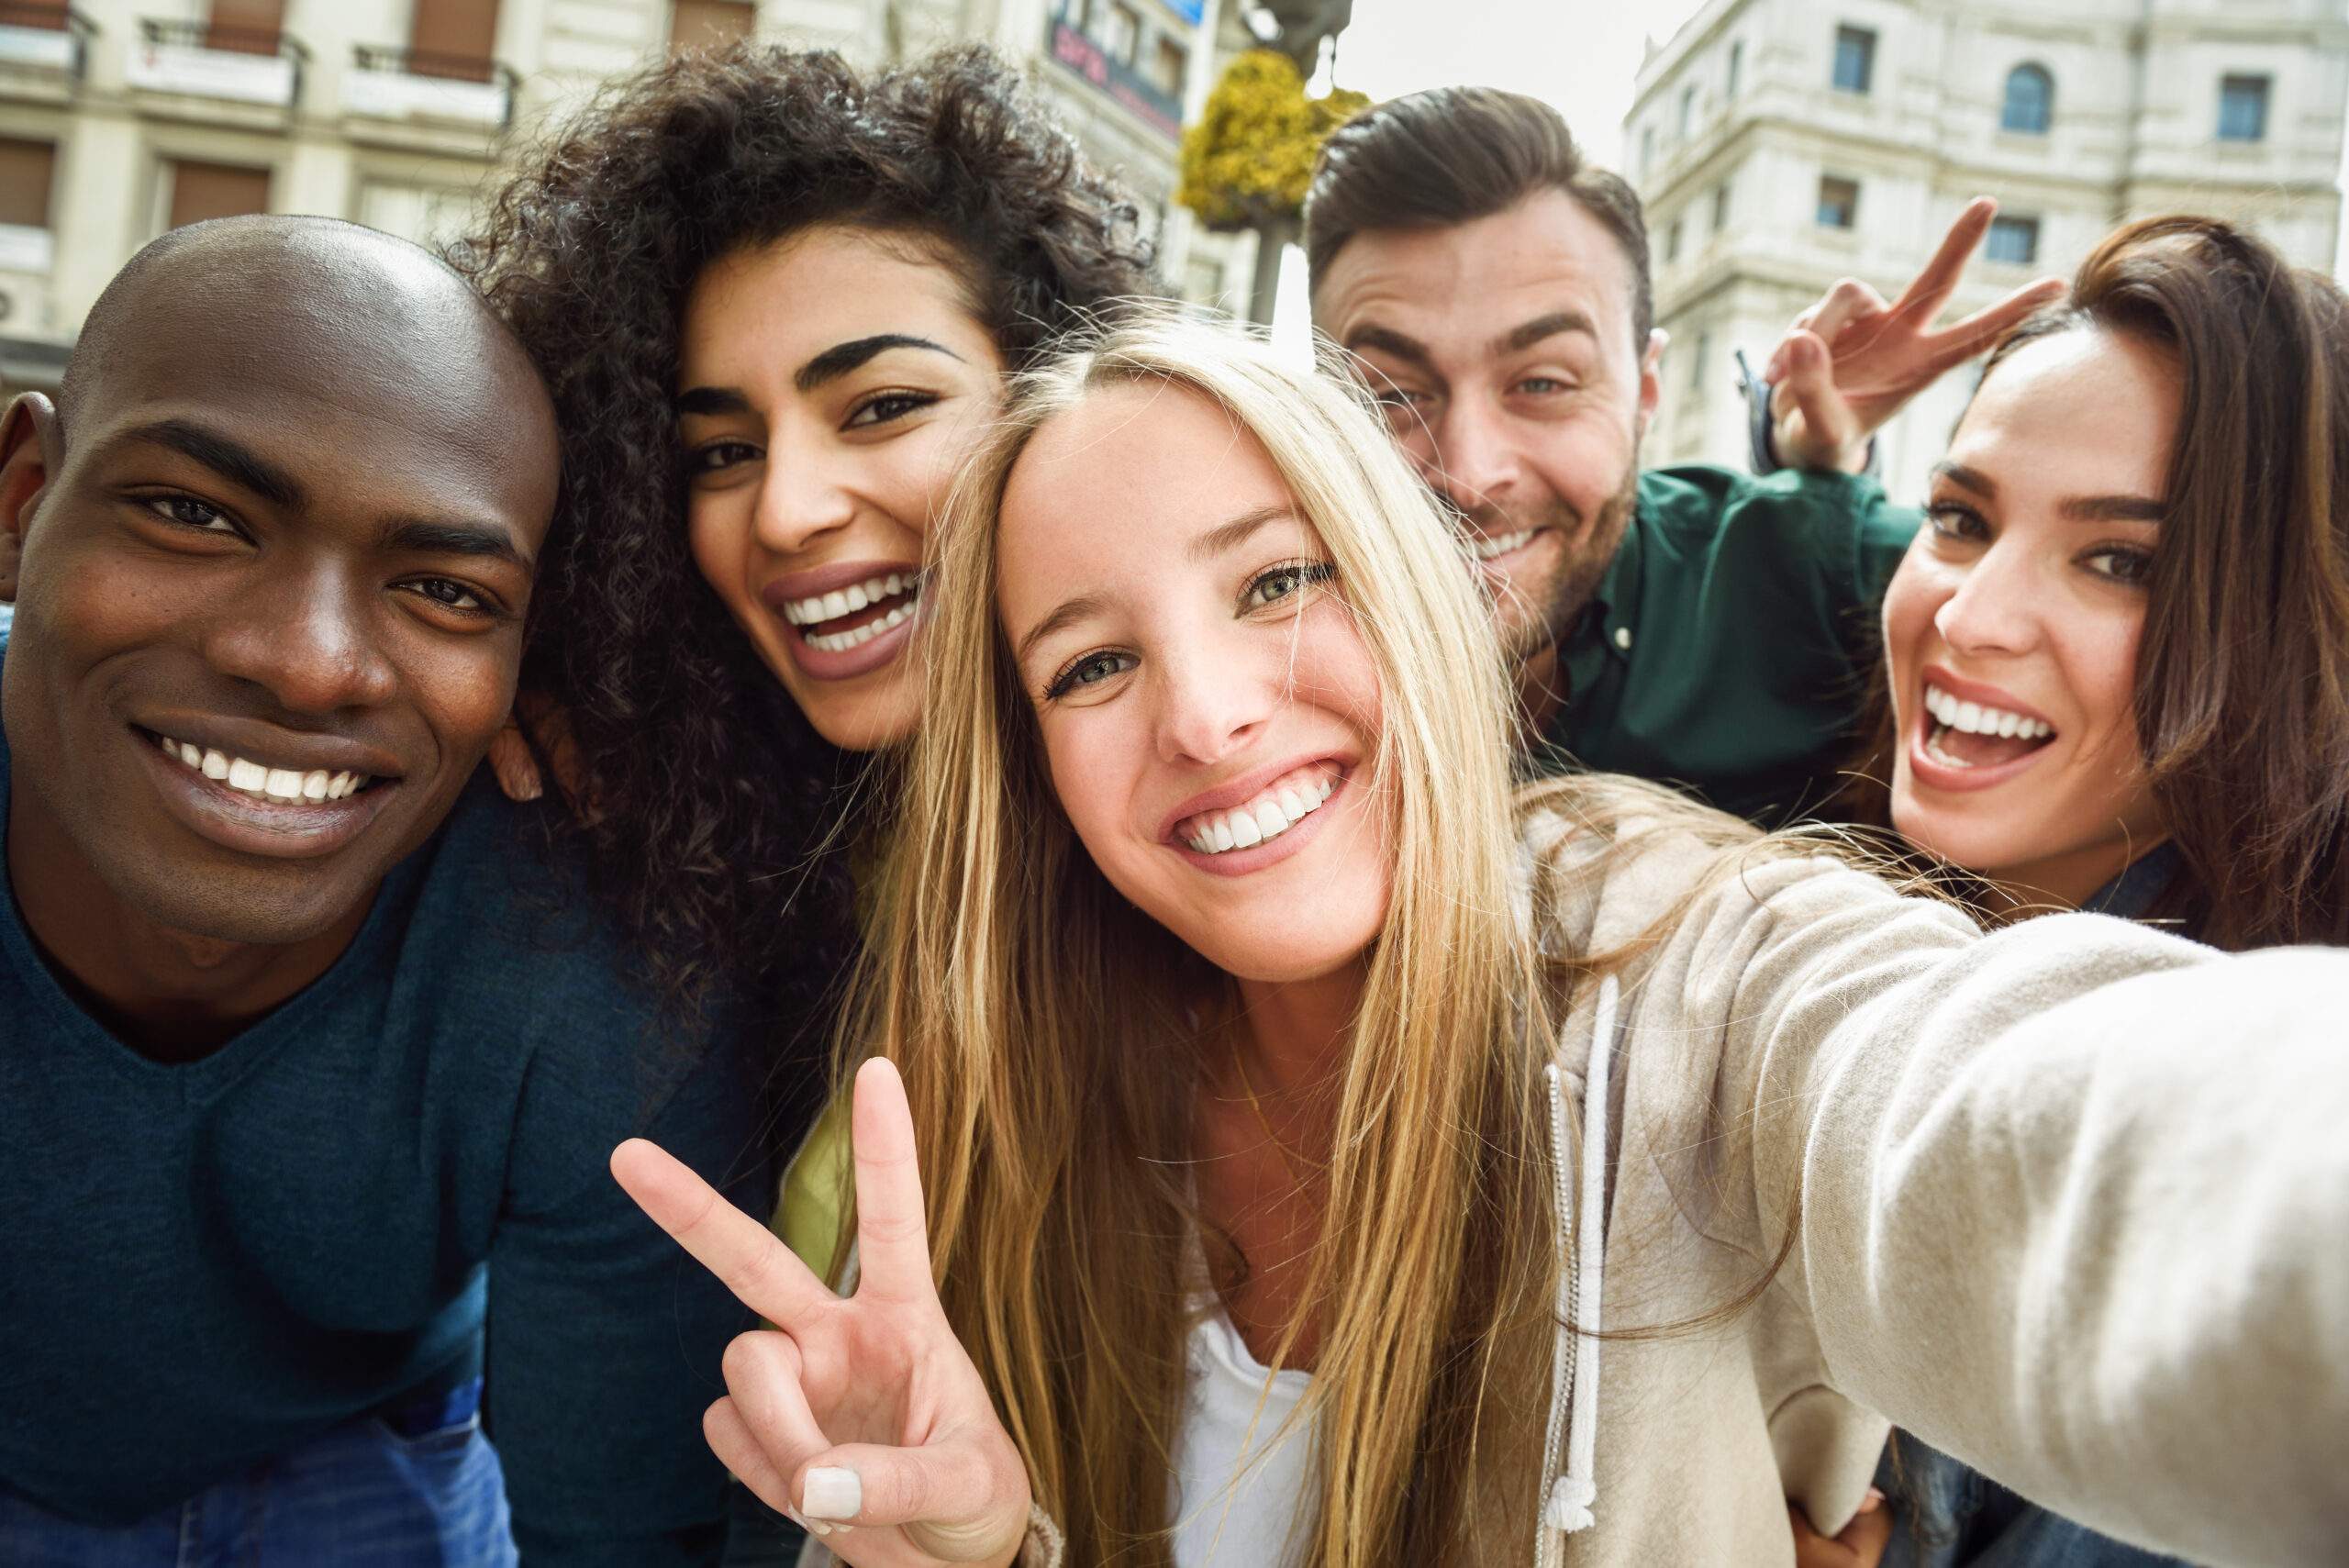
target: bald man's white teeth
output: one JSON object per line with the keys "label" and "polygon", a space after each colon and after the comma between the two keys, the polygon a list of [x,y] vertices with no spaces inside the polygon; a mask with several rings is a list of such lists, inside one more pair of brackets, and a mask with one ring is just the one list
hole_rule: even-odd
{"label": "bald man's white teeth", "polygon": [[257,799],[283,803],[320,803],[353,795],[373,781],[372,776],[324,770],[301,771],[272,767],[158,735],[158,743],[165,754],[210,780]]}
{"label": "bald man's white teeth", "polygon": [[1280,835],[1326,802],[1336,782],[1318,765],[1284,776],[1272,786],[1244,805],[1226,811],[1201,814],[1177,824],[1175,837],[1197,853],[1214,854],[1253,846]]}
{"label": "bald man's white teeth", "polygon": [[1529,529],[1507,535],[1493,537],[1471,535],[1468,540],[1472,553],[1477,561],[1487,561],[1522,548],[1531,541],[1536,530]]}

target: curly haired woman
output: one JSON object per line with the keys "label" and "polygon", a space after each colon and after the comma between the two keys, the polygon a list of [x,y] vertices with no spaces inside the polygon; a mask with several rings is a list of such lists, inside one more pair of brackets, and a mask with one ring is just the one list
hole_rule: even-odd
{"label": "curly haired woman", "polygon": [[1130,206],[991,53],[974,47],[870,75],[827,53],[743,46],[673,61],[618,88],[507,191],[463,259],[547,375],[563,433],[568,519],[543,562],[524,684],[540,716],[529,760],[514,746],[501,771],[512,790],[534,790],[538,762],[562,777],[611,895],[674,995],[690,1006],[745,995],[792,1040],[820,1039],[815,1018],[853,942],[842,829],[854,812],[855,758],[907,737],[919,704],[909,649],[919,633],[925,535],[961,457],[996,404],[999,381],[1071,316],[1149,289],[1150,251]]}

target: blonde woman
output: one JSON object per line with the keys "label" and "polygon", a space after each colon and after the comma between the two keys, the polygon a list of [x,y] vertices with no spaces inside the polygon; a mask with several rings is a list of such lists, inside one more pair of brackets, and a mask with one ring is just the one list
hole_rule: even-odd
{"label": "blonde woman", "polygon": [[737,1474],[861,1568],[946,1562],[1213,1564],[1790,1563],[1787,1494],[1824,1529],[1841,1529],[1865,1492],[1888,1416],[2074,1516],[2149,1546],[2258,1563],[2337,1562],[2349,1544],[2349,1067],[2336,1043],[2349,956],[2298,951],[2231,958],[2117,921],[2063,916],[1985,938],[1949,906],[1901,896],[1811,839],[1770,838],[1642,784],[1582,776],[1509,794],[1501,664],[1456,545],[1368,414],[1341,389],[1205,327],[1157,323],[1121,330],[1020,382],[945,531],[925,708],[866,981],[854,1109],[858,1278],[846,1298],[647,1143],[623,1145],[615,1173],[652,1215],[778,1327],[737,1341],[707,1432]]}

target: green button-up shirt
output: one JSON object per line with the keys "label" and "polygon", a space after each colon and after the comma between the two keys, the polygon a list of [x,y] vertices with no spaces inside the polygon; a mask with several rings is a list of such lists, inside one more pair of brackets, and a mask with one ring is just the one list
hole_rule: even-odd
{"label": "green button-up shirt", "polygon": [[1883,591],[1920,521],[1918,512],[1891,506],[1873,478],[1789,471],[1760,479],[1721,469],[1692,466],[1643,473],[1625,540],[1592,602],[1559,651],[1569,698],[1547,729],[1536,765],[1549,772],[1579,765],[1682,784],[1722,809],[1775,824],[1808,815],[1833,790],[1880,639],[1876,619]]}

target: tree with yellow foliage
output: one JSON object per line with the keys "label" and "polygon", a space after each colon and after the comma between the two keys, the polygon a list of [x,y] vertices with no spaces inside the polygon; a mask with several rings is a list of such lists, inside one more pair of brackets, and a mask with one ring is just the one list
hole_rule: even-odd
{"label": "tree with yellow foliage", "polygon": [[1371,104],[1364,95],[1338,88],[1321,99],[1308,98],[1298,66],[1286,54],[1258,48],[1237,56],[1208,97],[1199,121],[1184,134],[1177,200],[1216,232],[1254,229],[1260,238],[1250,313],[1252,320],[1269,320],[1281,251],[1299,232],[1302,205],[1319,148],[1333,130]]}

